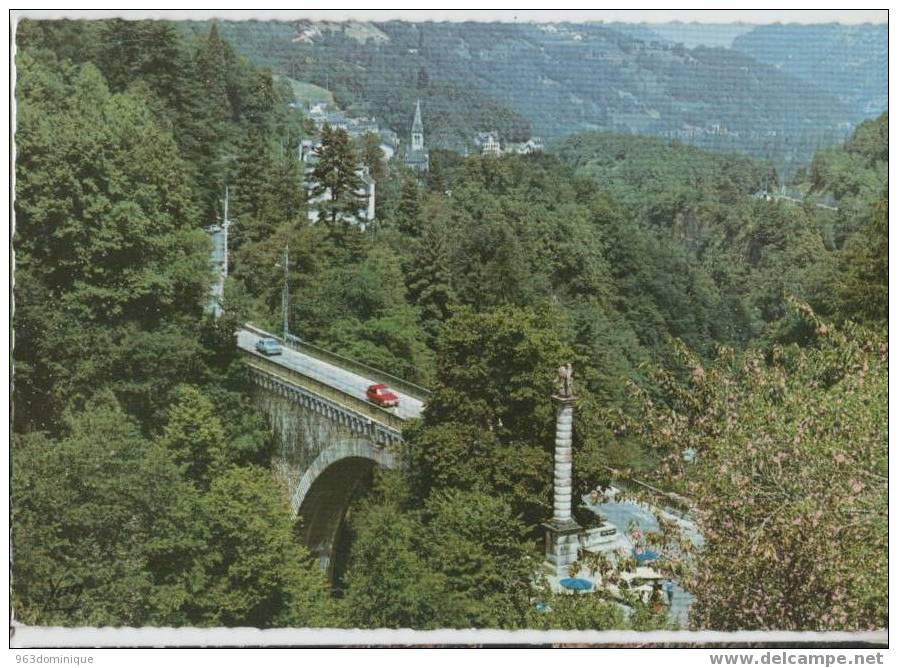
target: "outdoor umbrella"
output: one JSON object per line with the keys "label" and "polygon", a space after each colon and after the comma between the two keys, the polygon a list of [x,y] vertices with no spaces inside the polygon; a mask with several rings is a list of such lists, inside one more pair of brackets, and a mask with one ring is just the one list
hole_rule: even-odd
{"label": "outdoor umbrella", "polygon": [[581,578],[565,578],[560,580],[559,584],[564,588],[580,591],[584,591],[592,589],[592,583],[588,580]]}

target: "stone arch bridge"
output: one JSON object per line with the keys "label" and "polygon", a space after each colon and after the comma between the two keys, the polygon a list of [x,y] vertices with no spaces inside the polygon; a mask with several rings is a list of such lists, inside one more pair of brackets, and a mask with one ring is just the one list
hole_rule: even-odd
{"label": "stone arch bridge", "polygon": [[[351,500],[369,484],[375,467],[395,468],[398,464],[398,447],[404,422],[420,416],[429,394],[428,390],[295,339],[282,346],[282,355],[265,356],[254,347],[260,338],[281,338],[251,325],[246,325],[237,332],[237,344],[255,387],[256,401],[268,416],[280,448],[273,464],[279,478],[290,492],[293,511],[299,516],[301,537],[329,577],[333,576],[337,544]],[[397,408],[382,408],[365,399],[366,387],[377,382],[385,382],[401,398]]]}

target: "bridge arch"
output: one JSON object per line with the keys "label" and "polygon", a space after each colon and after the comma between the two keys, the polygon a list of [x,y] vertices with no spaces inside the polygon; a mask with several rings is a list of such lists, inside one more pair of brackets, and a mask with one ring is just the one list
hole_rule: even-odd
{"label": "bridge arch", "polygon": [[334,556],[337,541],[352,499],[370,484],[375,467],[394,468],[398,465],[396,455],[363,439],[344,439],[331,444],[318,455],[302,476],[292,496],[291,502],[294,513],[301,518],[299,529],[301,539],[317,559],[323,571],[331,578],[334,572],[335,561]]}

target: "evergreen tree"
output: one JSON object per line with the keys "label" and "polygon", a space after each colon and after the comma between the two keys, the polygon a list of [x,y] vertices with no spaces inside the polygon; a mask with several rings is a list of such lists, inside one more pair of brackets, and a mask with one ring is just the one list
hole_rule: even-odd
{"label": "evergreen tree", "polygon": [[451,306],[458,301],[452,286],[451,252],[447,229],[448,221],[445,205],[438,197],[429,201],[424,214],[425,223],[420,241],[416,246],[416,252],[412,259],[408,277],[410,299],[419,309],[421,325],[427,335],[431,348],[435,345],[441,324],[449,318]]}
{"label": "evergreen tree", "polygon": [[[203,360],[188,329],[198,322],[208,283],[208,240],[197,224],[186,172],[173,139],[135,93],[110,94],[101,75],[93,65],[53,72],[23,53],[19,73],[23,81],[17,141],[19,146],[16,210],[17,297],[16,324],[19,335],[16,355],[23,369],[17,388],[21,402],[17,420],[40,420],[49,428],[67,405],[78,405],[102,386],[116,386],[128,409],[140,411],[142,419],[150,419],[174,383],[196,378]],[[168,364],[159,369],[158,346],[165,346]],[[58,93],[46,96],[48,87]]]}
{"label": "evergreen tree", "polygon": [[197,104],[199,94],[195,77],[194,65],[189,48],[174,23],[166,21],[131,21],[114,19],[99,23],[95,63],[103,74],[113,92],[120,92],[140,82],[147,85],[153,96],[147,101],[150,106],[161,105],[160,114],[169,124],[180,146],[184,146],[183,122],[188,120],[185,114],[201,112],[202,105]]}
{"label": "evergreen tree", "polygon": [[[306,289],[305,295],[324,316],[319,341],[326,347],[379,368],[390,370],[414,381],[423,382],[428,378],[429,352],[414,308],[407,304],[404,281],[399,257],[387,248],[375,247],[361,263],[347,263],[346,267],[331,271],[317,287],[323,294],[318,295]],[[361,237],[361,232],[351,229],[346,232],[346,238]]]}
{"label": "evergreen tree", "polygon": [[562,330],[548,309],[534,310],[504,307],[485,313],[475,313],[468,309],[458,309],[442,329],[438,347],[436,384],[420,429],[407,431],[405,454],[414,473],[412,486],[418,496],[426,499],[431,490],[448,486],[508,492],[516,513],[523,513],[528,525],[542,521],[549,497],[551,455],[547,449],[552,442],[554,411],[547,388],[552,388],[558,365],[574,358]]}
{"label": "evergreen tree", "polygon": [[231,84],[235,55],[230,45],[220,37],[217,23],[213,22],[207,36],[198,40],[195,54],[196,74],[206,100],[205,105],[214,124],[221,124],[233,119],[235,115],[232,106],[233,85]]}
{"label": "evergreen tree", "polygon": [[311,189],[311,195],[314,200],[322,218],[330,227],[331,233],[339,237],[357,218],[360,210],[365,207],[365,197],[359,194],[363,184],[357,173],[358,167],[356,156],[345,130],[338,128],[333,129],[326,123],[322,129],[321,144],[316,151],[317,161],[312,173],[313,185]]}
{"label": "evergreen tree", "polygon": [[441,420],[464,422],[507,435],[516,440],[526,441],[551,433],[554,417],[550,396],[544,389],[552,387],[559,364],[573,357],[566,339],[566,334],[549,309],[534,310],[509,307],[502,307],[483,313],[475,313],[468,309],[459,309],[443,329],[438,348],[439,355],[437,364],[438,382],[436,390],[428,406],[427,423],[439,424]]}
{"label": "evergreen tree", "polygon": [[159,441],[177,463],[183,467],[188,478],[206,486],[216,470],[220,470],[227,462],[225,432],[211,402],[195,387],[186,386],[181,388],[169,413],[168,422]]}
{"label": "evergreen tree", "polygon": [[98,64],[101,45],[98,36],[103,30],[107,22],[63,19],[57,20],[39,20],[23,18],[16,25],[16,43],[20,54],[26,51],[36,55],[42,51],[46,54],[52,53],[60,63],[69,61],[75,65],[90,61]]}
{"label": "evergreen tree", "polygon": [[359,150],[361,162],[367,169],[371,177],[377,182],[381,182],[387,177],[388,171],[388,167],[384,153],[380,146],[380,139],[378,135],[367,131],[359,138]]}
{"label": "evergreen tree", "polygon": [[420,232],[420,220],[421,198],[417,181],[412,177],[407,175],[403,181],[401,196],[397,209],[398,223],[397,228],[404,234],[411,236],[417,236]]}
{"label": "evergreen tree", "polygon": [[463,628],[523,628],[531,592],[530,584],[537,561],[532,555],[523,522],[515,516],[507,499],[487,491],[464,491],[447,489],[436,492],[428,501],[425,512],[427,517],[424,531],[430,567],[445,577],[444,612],[446,625]]}
{"label": "evergreen tree", "polygon": [[219,37],[217,24],[213,23],[207,35],[197,37],[190,46],[192,57],[185,67],[190,74],[182,80],[192,90],[178,116],[180,142],[190,162],[198,188],[198,197],[209,222],[214,222],[213,214],[221,212],[220,203],[223,184],[228,181],[229,162],[234,151],[236,133],[232,123],[235,117],[233,107],[233,65],[235,57],[229,45]]}
{"label": "evergreen tree", "polygon": [[266,208],[272,217],[280,221],[290,221],[294,229],[304,224],[306,219],[306,207],[302,169],[303,165],[296,158],[296,152],[288,142],[284,149],[277,152],[272,162],[269,179],[269,188],[267,193]]}
{"label": "evergreen tree", "polygon": [[876,324],[888,323],[888,248],[889,244],[888,225],[888,197],[886,196],[875,205],[870,221],[862,231],[851,238],[842,254],[840,272],[841,283],[837,288],[839,300],[839,315],[865,323]]}
{"label": "evergreen tree", "polygon": [[234,209],[234,216],[240,220],[239,229],[236,225],[233,235],[235,248],[240,246],[244,241],[258,241],[268,236],[279,221],[273,220],[267,216],[266,208],[273,157],[272,147],[266,136],[257,128],[250,128],[239,141],[233,183],[229,184],[233,193]]}
{"label": "evergreen tree", "polygon": [[286,224],[295,230],[305,224],[305,205],[301,166],[289,148],[271,142],[271,137],[252,125],[239,142],[234,175],[230,185],[233,217],[240,222],[232,230],[232,242],[234,250],[238,250],[245,244],[254,244],[269,239],[276,229]]}

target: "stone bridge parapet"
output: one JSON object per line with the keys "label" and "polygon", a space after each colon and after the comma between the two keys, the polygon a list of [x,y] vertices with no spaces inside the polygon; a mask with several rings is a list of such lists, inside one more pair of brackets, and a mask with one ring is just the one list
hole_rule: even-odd
{"label": "stone bridge parapet", "polygon": [[398,446],[401,442],[404,419],[395,414],[272,359],[243,348],[241,353],[253,384],[258,405],[268,416],[278,447],[272,463],[277,477],[289,494],[293,513],[299,517],[298,536],[311,551],[330,578],[334,576],[338,541],[353,499],[370,486],[376,468],[395,468],[398,464]]}
{"label": "stone bridge parapet", "polygon": [[279,365],[261,356],[244,352],[245,361],[254,383],[265,390],[289,399],[306,410],[317,413],[355,434],[369,438],[376,444],[385,446],[400,442],[404,420],[380,408],[291,369]]}

